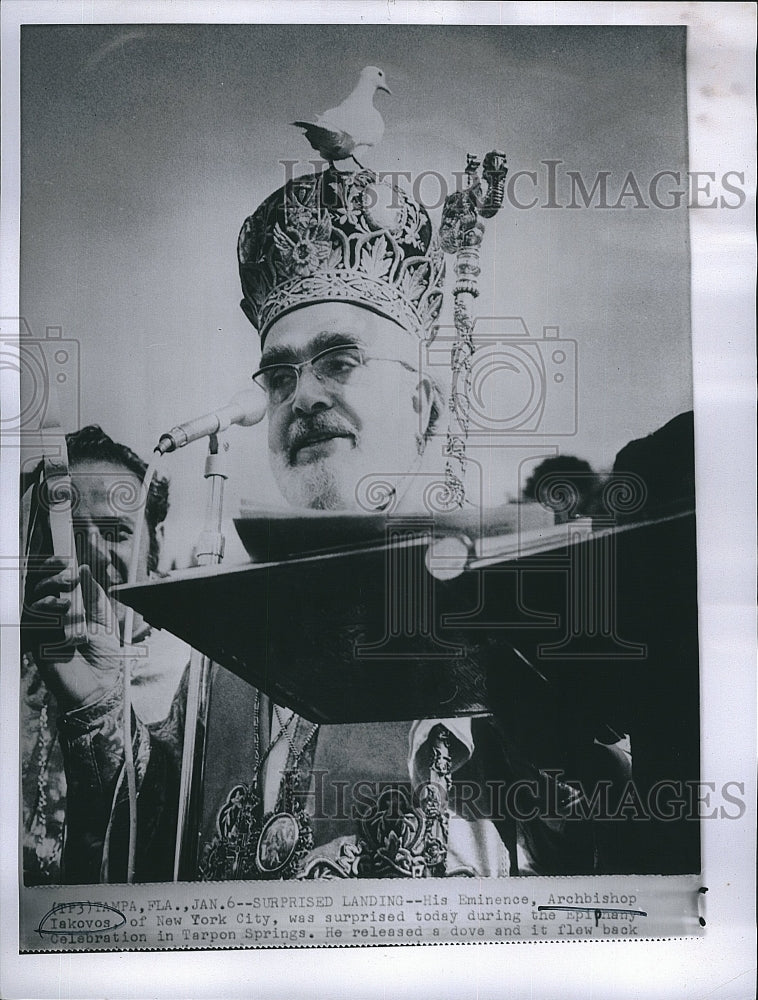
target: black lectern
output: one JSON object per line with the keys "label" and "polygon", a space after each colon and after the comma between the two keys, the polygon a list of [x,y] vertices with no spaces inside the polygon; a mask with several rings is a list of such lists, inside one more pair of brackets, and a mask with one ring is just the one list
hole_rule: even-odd
{"label": "black lectern", "polygon": [[[699,776],[699,697],[694,513],[685,512],[638,524],[592,529],[586,521],[510,536],[492,536],[475,541],[460,532],[440,532],[415,519],[388,518],[380,532],[374,520],[368,538],[350,538],[344,547],[246,564],[180,572],[167,579],[119,589],[119,599],[135,607],[153,626],[168,629],[281,704],[318,723],[352,723],[493,714],[519,736],[521,751],[538,766],[571,768],[572,749],[595,739],[611,743],[619,733],[632,734],[636,794],[643,797],[661,781],[695,782]],[[649,823],[648,853],[638,870],[691,871],[698,869],[698,823]],[[253,544],[261,548],[260,524]]]}

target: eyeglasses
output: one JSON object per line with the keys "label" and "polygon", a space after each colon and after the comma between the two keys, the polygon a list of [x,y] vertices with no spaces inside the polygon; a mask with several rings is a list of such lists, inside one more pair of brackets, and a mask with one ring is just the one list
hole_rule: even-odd
{"label": "eyeglasses", "polygon": [[273,405],[280,405],[290,400],[295,394],[301,374],[305,368],[310,367],[316,379],[330,387],[346,385],[370,361],[382,361],[398,363],[410,371],[416,371],[411,365],[397,358],[370,356],[358,345],[339,345],[324,350],[308,360],[298,363],[280,363],[268,365],[261,368],[252,375],[252,379],[264,390]]}

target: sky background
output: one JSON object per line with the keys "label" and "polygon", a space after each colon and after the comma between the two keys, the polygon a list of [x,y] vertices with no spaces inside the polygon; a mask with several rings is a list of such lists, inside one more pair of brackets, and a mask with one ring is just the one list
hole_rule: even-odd
{"label": "sky background", "polygon": [[[465,166],[465,155],[497,147],[507,153],[510,171],[537,170],[540,203],[547,201],[545,160],[558,160],[558,203],[569,204],[568,170],[580,171],[589,187],[598,171],[610,171],[610,202],[616,202],[626,173],[633,170],[644,192],[657,171],[686,171],[686,107],[683,29],[663,27],[517,27],[341,25],[106,25],[100,26],[27,26],[22,29],[21,313],[37,338],[52,326],[78,343],[80,402],[63,399],[64,421],[79,425],[98,421],[110,435],[147,455],[164,429],[213,408],[246,385],[259,357],[257,335],[240,310],[235,241],[242,221],[286,176],[280,160],[300,161],[294,172],[306,172],[312,151],[291,121],[321,112],[347,96],[364,64],[383,67],[394,96],[376,95],[386,126],[384,142],[360,159],[376,170],[438,171],[448,180]],[[545,326],[558,326],[562,339],[576,342],[577,433],[569,437],[547,433],[497,440],[494,448],[477,450],[489,503],[515,493],[537,457],[557,448],[606,469],[625,442],[650,432],[692,404],[689,311],[688,223],[686,210],[634,209],[631,197],[623,210],[516,208],[509,204],[486,226],[477,316],[521,316],[535,341]],[[169,551],[181,560],[200,529],[205,501],[202,443],[165,462],[173,484]],[[264,426],[232,430],[227,511],[233,517],[240,497],[279,501],[267,467]],[[548,409],[564,427],[569,395],[548,396]],[[420,191],[426,201],[437,201],[438,184],[430,177]],[[448,295],[441,322],[452,323],[452,296]],[[230,558],[242,554],[230,532]],[[526,201],[529,184],[516,190]]]}

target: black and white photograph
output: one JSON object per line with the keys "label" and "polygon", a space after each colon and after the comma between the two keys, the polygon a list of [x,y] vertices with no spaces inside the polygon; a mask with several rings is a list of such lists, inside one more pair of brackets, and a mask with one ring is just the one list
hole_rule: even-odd
{"label": "black and white photograph", "polygon": [[[692,74],[708,56],[693,44],[698,9],[716,19],[724,4],[666,4],[676,16],[646,24],[637,3],[612,24],[570,3],[548,23],[514,15],[492,24],[405,16],[294,19],[293,4],[199,4],[185,21],[159,5],[94,5],[96,17],[19,18],[16,309],[2,308],[3,374],[18,386],[2,414],[3,473],[19,555],[3,569],[4,595],[16,587],[18,614],[4,611],[3,714],[18,729],[12,757],[4,753],[16,825],[9,825],[20,958],[46,953],[253,950],[402,945],[502,944],[707,938],[711,830],[742,845],[754,824],[751,679],[742,612],[715,670],[711,616],[717,567],[729,562],[741,586],[753,557],[742,509],[719,511],[726,549],[712,556],[713,443],[701,355],[704,306],[723,321],[721,351],[744,346],[750,294],[737,270],[707,299],[702,232],[739,232],[754,204],[754,160],[703,159],[693,138],[726,113],[755,128],[751,73],[695,87]],[[732,761],[712,763],[708,742],[730,730],[722,715],[706,727],[716,670],[721,695],[736,695]],[[755,33],[755,12],[740,4],[728,27]],[[754,424],[720,458],[739,465]],[[735,381],[727,396],[754,399],[754,386]],[[750,995],[744,978],[724,998]]]}

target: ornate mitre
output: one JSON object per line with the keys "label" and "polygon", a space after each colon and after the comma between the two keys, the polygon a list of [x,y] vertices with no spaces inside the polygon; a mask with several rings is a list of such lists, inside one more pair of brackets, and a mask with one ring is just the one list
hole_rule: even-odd
{"label": "ornate mitre", "polygon": [[363,306],[398,323],[401,327],[420,338],[431,339],[442,302],[444,261],[427,211],[401,190],[370,171],[342,172],[332,169],[295,178],[268,197],[243,224],[238,241],[239,270],[244,297],[241,306],[263,340],[274,320],[299,307],[322,302],[343,301]]}

